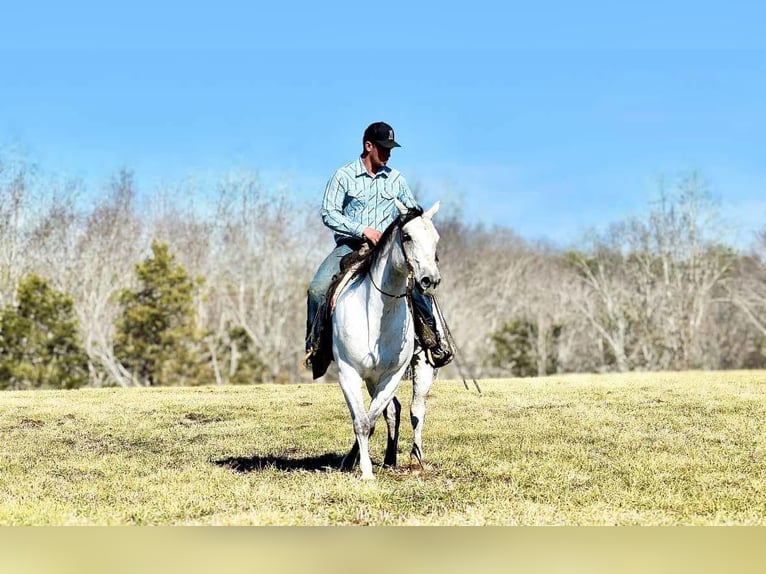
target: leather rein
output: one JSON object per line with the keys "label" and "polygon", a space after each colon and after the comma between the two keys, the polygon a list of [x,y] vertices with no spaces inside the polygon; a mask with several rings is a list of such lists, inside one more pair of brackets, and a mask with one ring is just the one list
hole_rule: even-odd
{"label": "leather rein", "polygon": [[375,282],[372,272],[372,265],[370,268],[369,274],[371,283],[376,290],[380,293],[391,298],[398,299],[408,296],[411,297],[413,286],[414,273],[406,251],[404,248],[402,237],[402,228],[405,223],[399,222],[398,227],[398,240],[408,268],[407,285],[404,293],[398,295],[389,293],[380,288]]}

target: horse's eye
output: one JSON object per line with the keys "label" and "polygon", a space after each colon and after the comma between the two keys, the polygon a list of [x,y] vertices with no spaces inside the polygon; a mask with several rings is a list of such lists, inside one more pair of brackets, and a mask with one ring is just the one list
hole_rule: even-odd
{"label": "horse's eye", "polygon": [[402,238],[403,241],[408,242],[406,241],[411,241],[412,238],[411,237],[408,233],[403,233]]}
{"label": "horse's eye", "polygon": [[438,251],[435,255],[435,262],[438,263],[439,263],[439,260]]}

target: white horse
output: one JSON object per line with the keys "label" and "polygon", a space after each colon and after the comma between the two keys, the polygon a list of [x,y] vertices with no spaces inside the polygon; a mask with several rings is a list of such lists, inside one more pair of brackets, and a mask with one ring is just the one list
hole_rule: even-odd
{"label": "white horse", "polygon": [[[378,418],[384,413],[388,429],[388,437],[384,466],[395,466],[401,406],[395,395],[408,364],[413,363],[413,395],[411,419],[415,436],[411,456],[422,468],[422,432],[427,394],[433,381],[434,372],[419,353],[413,358],[415,348],[414,327],[409,295],[412,288],[418,288],[429,294],[439,285],[440,277],[436,255],[436,248],[439,236],[431,220],[439,207],[439,202],[424,213],[419,210],[409,210],[399,201],[395,200],[400,215],[383,234],[370,257],[369,271],[358,278],[337,297],[332,319],[333,339],[333,356],[338,365],[340,384],[351,415],[356,441],[340,466],[349,470],[359,461],[363,479],[374,479],[369,452],[369,440]],[[369,409],[365,408],[363,382],[371,397]]]}

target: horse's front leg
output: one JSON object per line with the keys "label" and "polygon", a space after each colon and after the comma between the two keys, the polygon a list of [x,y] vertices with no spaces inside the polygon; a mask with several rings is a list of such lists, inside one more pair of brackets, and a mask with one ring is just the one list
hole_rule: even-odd
{"label": "horse's front leg", "polygon": [[341,463],[341,468],[353,468],[358,458],[363,479],[373,479],[372,464],[369,455],[369,437],[374,425],[365,409],[361,378],[355,370],[342,360],[338,362],[340,384],[351,415],[353,428],[356,440],[351,449]]}
{"label": "horse's front leg", "polygon": [[[401,412],[401,404],[395,396],[383,412],[387,425],[387,444],[383,466],[387,468],[396,468]],[[344,457],[341,463],[341,470],[351,471],[359,461],[359,445],[356,439],[350,450]],[[370,440],[374,433],[374,426],[371,426],[369,434]]]}
{"label": "horse's front leg", "polygon": [[378,417],[385,413],[388,431],[387,445],[384,466],[396,466],[396,454],[399,430],[399,425],[401,406],[395,395],[406,367],[406,364],[393,374],[384,376],[375,387],[375,392],[370,403],[369,420],[373,428]]}
{"label": "horse's front leg", "polygon": [[352,471],[359,461],[359,450],[358,441],[355,440],[354,443],[349,451],[343,458],[340,465],[341,470],[348,471]]}
{"label": "horse's front leg", "polygon": [[426,405],[426,400],[434,379],[434,369],[426,362],[422,351],[415,354],[412,361],[413,373],[413,394],[410,415],[414,438],[411,454],[410,468],[414,470],[419,469],[424,469],[423,460],[422,432],[425,419]]}
{"label": "horse's front leg", "polygon": [[397,453],[399,437],[399,430],[401,414],[401,405],[398,399],[394,396],[384,411],[384,415],[386,420],[388,432],[387,439],[387,444],[384,462],[384,467],[395,468],[397,460]]}
{"label": "horse's front leg", "polygon": [[[401,405],[395,395],[383,411],[387,426],[387,444],[383,466],[389,468],[396,467],[401,411]],[[367,381],[367,388],[371,398],[375,396],[376,390],[376,385],[371,381]]]}

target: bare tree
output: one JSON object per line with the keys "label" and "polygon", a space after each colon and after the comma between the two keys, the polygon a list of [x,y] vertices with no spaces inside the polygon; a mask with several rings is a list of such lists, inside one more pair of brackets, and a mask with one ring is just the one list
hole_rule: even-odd
{"label": "bare tree", "polygon": [[492,372],[485,359],[489,351],[491,335],[524,309],[524,303],[520,296],[522,279],[526,267],[535,265],[535,257],[524,241],[507,229],[486,227],[464,224],[458,213],[439,220],[438,228],[440,235],[439,255],[443,281],[438,297],[448,323],[459,346],[458,361],[474,376],[484,376]]}
{"label": "bare tree", "polygon": [[313,235],[305,230],[314,228],[317,237],[322,236],[317,223],[307,216],[306,210],[293,205],[286,197],[264,193],[256,178],[248,175],[230,178],[220,185],[217,215],[220,249],[218,276],[216,288],[224,324],[228,321],[244,329],[267,366],[270,378],[284,378],[288,373],[295,374],[303,348],[306,287],[311,274],[321,258],[321,243],[305,241]]}
{"label": "bare tree", "polygon": [[195,212],[190,199],[201,195],[192,181],[178,189],[163,189],[152,198],[151,234],[172,244],[177,251],[179,260],[192,274],[201,278],[197,299],[197,317],[210,357],[211,368],[217,383],[225,383],[237,372],[243,353],[241,331],[248,339],[247,347],[265,366],[262,376],[270,380],[287,380],[298,375],[299,360],[302,354],[305,320],[305,298],[307,284],[323,253],[321,241],[307,241],[307,237],[322,237],[318,217],[281,194],[265,190],[256,174],[248,172],[231,172],[216,182],[214,194],[206,195]]}
{"label": "bare tree", "polygon": [[567,348],[562,344],[562,335],[567,330],[572,332],[567,340],[571,341],[571,334],[577,332],[576,324],[577,318],[572,312],[572,306],[581,293],[577,288],[577,278],[570,268],[563,265],[554,250],[541,243],[532,248],[532,256],[523,270],[521,288],[518,294],[518,301],[525,307],[521,317],[535,327],[534,332],[535,336],[532,346],[539,377],[562,369],[568,359]]}
{"label": "bare tree", "polygon": [[[563,252],[545,244],[526,242],[507,228],[466,224],[458,212],[439,214],[440,255],[443,278],[439,301],[461,350],[457,360],[472,376],[506,375],[489,360],[492,337],[510,323],[528,327],[526,372],[663,369],[758,367],[766,361],[766,229],[751,253],[742,254],[729,247],[715,205],[702,179],[694,173],[670,187],[661,181],[658,198],[644,215],[617,222],[602,233],[590,233],[576,251]],[[15,155],[0,155],[0,306],[12,302],[20,276],[31,270],[73,297],[90,369],[91,385],[138,385],[113,356],[115,320],[120,311],[117,293],[134,286],[134,270],[154,239],[167,243],[196,282],[195,315],[212,379],[219,383],[293,380],[303,375],[297,367],[303,350],[307,286],[316,268],[331,246],[331,233],[321,225],[317,208],[264,188],[256,174],[248,172],[229,173],[211,184],[191,179],[138,196],[131,171],[121,170],[108,185],[105,196],[87,204],[88,192],[82,183],[44,179],[35,165]],[[455,364],[448,366],[446,376],[455,375]]]}
{"label": "bare tree", "polygon": [[33,205],[32,188],[37,168],[14,150],[0,158],[0,306],[13,302],[18,281],[23,271],[23,234]]}
{"label": "bare tree", "polygon": [[629,329],[637,306],[633,303],[634,296],[625,259],[614,241],[620,236],[619,228],[613,227],[605,240],[592,236],[593,246],[589,255],[579,252],[571,253],[571,259],[579,273],[582,284],[587,290],[586,296],[574,300],[578,311],[590,324],[608,346],[618,371],[624,372],[630,369],[629,357],[630,335]]}
{"label": "bare tree", "polygon": [[722,228],[718,220],[718,210],[705,184],[697,174],[691,174],[680,182],[675,193],[671,194],[661,187],[660,201],[652,211],[647,225],[634,224],[634,232],[630,235],[632,251],[638,260],[638,277],[647,295],[646,304],[658,310],[645,324],[645,331],[661,341],[670,358],[657,365],[662,368],[686,369],[704,364],[703,343],[705,321],[722,290],[724,280],[733,267],[734,259],[731,250],[722,246]]}
{"label": "bare tree", "polygon": [[90,359],[92,375],[97,386],[106,382],[127,386],[137,384],[114,356],[114,325],[120,310],[117,294],[134,283],[134,267],[145,247],[145,241],[142,236],[142,226],[134,207],[136,194],[131,171],[122,170],[112,179],[106,197],[95,205],[92,212],[85,218],[84,226],[77,242],[78,264],[77,269],[78,281],[70,287],[74,295],[86,351]]}
{"label": "bare tree", "polygon": [[659,200],[645,218],[632,218],[623,223],[612,226],[606,235],[597,237],[586,255],[575,255],[574,260],[592,296],[580,302],[580,310],[608,344],[614,355],[617,369],[623,371],[633,367],[687,369],[704,363],[705,320],[716,301],[734,261],[730,250],[722,247],[716,209],[704,184],[695,173],[681,180],[673,194],[661,183]]}
{"label": "bare tree", "polygon": [[729,300],[740,309],[746,318],[758,331],[762,336],[766,338],[766,228],[758,233],[753,251],[738,260],[736,275],[727,284],[727,292]]}

